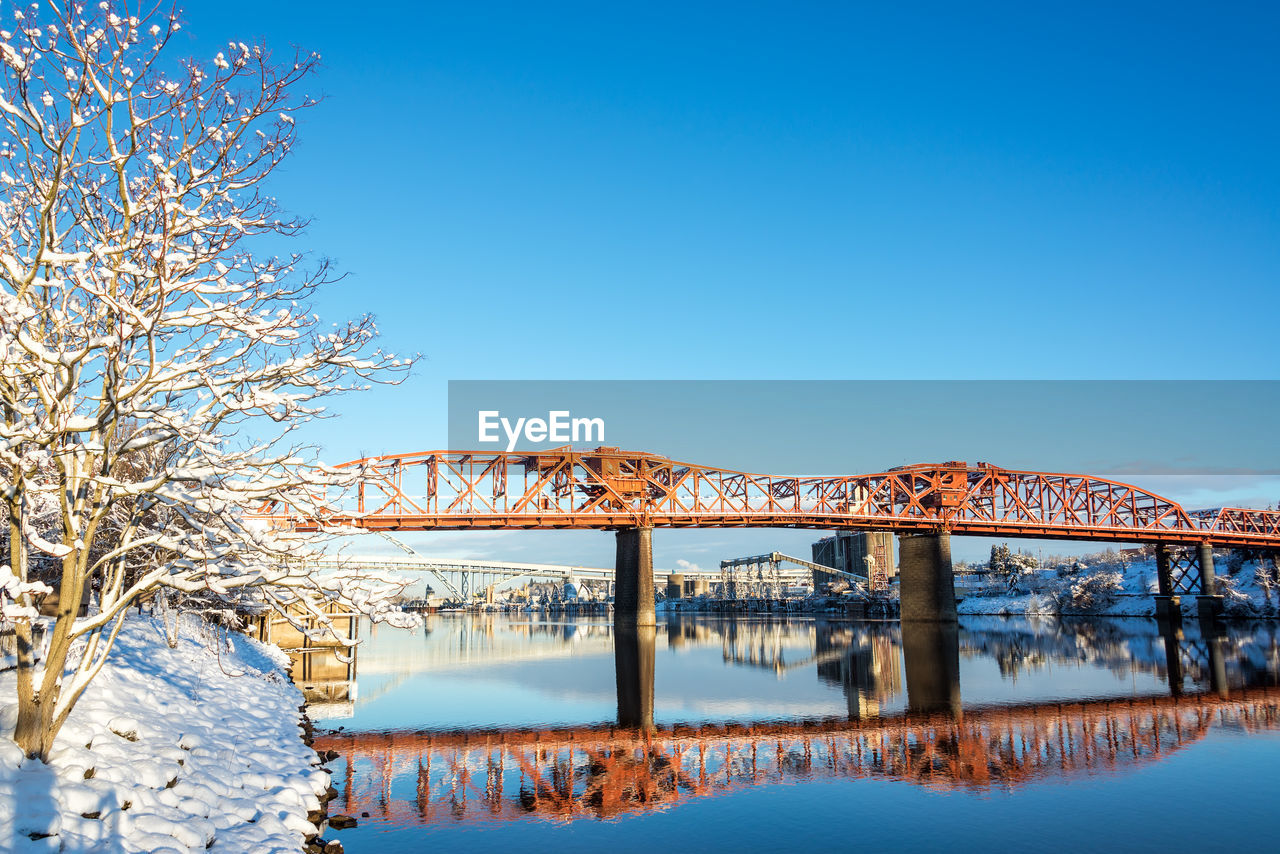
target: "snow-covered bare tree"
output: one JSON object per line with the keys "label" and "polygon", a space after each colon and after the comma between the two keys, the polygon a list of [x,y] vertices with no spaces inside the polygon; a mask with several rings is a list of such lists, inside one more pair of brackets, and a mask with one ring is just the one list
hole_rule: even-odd
{"label": "snow-covered bare tree", "polygon": [[1095,570],[1072,577],[1059,588],[1056,598],[1060,613],[1093,613],[1113,602],[1116,595],[1123,591],[1124,573],[1111,569],[1104,568]]}
{"label": "snow-covered bare tree", "polygon": [[1015,586],[1020,579],[1037,568],[1036,558],[1022,552],[1012,552],[1007,543],[992,546],[988,563],[988,570],[991,575],[1001,580],[1011,589]]}
{"label": "snow-covered bare tree", "polygon": [[[263,184],[295,144],[295,116],[313,103],[302,90],[318,59],[302,52],[277,61],[263,46],[236,43],[204,61],[171,58],[179,23],[173,14],[111,2],[89,7],[51,0],[12,13],[13,29],[0,32],[0,438],[9,537],[0,578],[0,617],[17,625],[19,716],[14,738],[28,755],[45,757],[72,706],[105,661],[127,606],[161,587],[223,595],[254,587],[265,601],[282,606],[315,596],[344,597],[369,610],[379,607],[382,580],[349,575],[315,578],[298,565],[298,542],[246,519],[243,510],[273,500],[301,513],[320,514],[312,499],[348,476],[311,460],[290,434],[321,411],[322,398],[378,380],[395,381],[406,366],[374,348],[371,318],[326,327],[308,308],[309,297],[334,278],[325,264],[260,254],[263,241],[295,235],[304,223],[283,215]],[[56,561],[57,615],[40,662],[34,647],[33,610],[44,587],[29,572],[40,554]],[[76,618],[87,584],[97,591],[98,607]]]}

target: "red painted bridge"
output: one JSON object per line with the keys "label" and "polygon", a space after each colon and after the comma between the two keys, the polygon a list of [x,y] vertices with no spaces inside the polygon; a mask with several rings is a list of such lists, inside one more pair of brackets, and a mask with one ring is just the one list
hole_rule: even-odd
{"label": "red painted bridge", "polygon": [[597,447],[593,452],[559,449],[529,453],[434,451],[361,459],[341,466],[356,471],[353,490],[310,498],[308,512],[291,514],[278,505],[266,511],[273,520],[304,530],[345,526],[384,531],[417,531],[451,529],[594,529],[724,527],[795,527],[990,536],[1212,545],[1280,549],[1280,511],[1239,508],[1187,511],[1176,502],[1133,484],[1087,475],[1011,470],[984,463],[953,462],[905,466],[874,474],[830,476],[783,476],[747,473],[681,462],[652,454]]}

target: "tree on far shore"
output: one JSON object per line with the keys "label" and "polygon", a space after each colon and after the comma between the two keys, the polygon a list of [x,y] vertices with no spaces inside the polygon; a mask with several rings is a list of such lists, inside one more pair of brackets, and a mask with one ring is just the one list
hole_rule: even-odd
{"label": "tree on far shore", "polygon": [[988,563],[988,571],[995,577],[1005,582],[1007,586],[1011,588],[1026,574],[1037,569],[1036,559],[1030,555],[1020,552],[1012,552],[1007,543],[992,546]]}

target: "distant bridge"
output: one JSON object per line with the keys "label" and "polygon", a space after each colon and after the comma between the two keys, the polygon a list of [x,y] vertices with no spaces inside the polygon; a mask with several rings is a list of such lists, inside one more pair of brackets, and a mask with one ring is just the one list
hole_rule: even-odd
{"label": "distant bridge", "polygon": [[[415,554],[393,555],[328,554],[307,559],[307,564],[322,570],[353,569],[398,572],[424,572],[432,575],[445,591],[463,600],[471,593],[491,585],[522,579],[563,582],[572,579],[586,581],[614,581],[615,569],[569,565],[514,562],[478,559],[433,558]],[[719,571],[692,569],[653,570],[655,577],[676,573],[691,577],[700,577],[719,580],[721,575]],[[459,575],[461,582],[456,588],[445,574]]]}
{"label": "distant bridge", "polygon": [[[479,559],[434,558],[415,554],[393,555],[327,554],[306,560],[308,564],[322,570],[353,569],[396,572],[423,572],[431,575],[445,592],[461,600],[491,585],[523,579],[560,582],[572,580],[614,582],[616,572],[614,568],[590,567],[571,565],[513,562]],[[768,554],[722,561],[719,570],[688,568],[653,570],[655,581],[673,576],[685,579],[701,579],[723,583],[740,598],[769,586],[812,582],[814,571],[823,572],[865,583],[867,578],[801,559],[775,552]],[[456,587],[448,576],[458,576],[460,582]]]}
{"label": "distant bridge", "polygon": [[[1280,729],[1280,688],[1263,688],[1234,693],[1230,698],[1209,695],[1037,704],[963,711],[963,717],[936,715],[770,724],[659,728],[651,733],[606,726],[532,730],[465,731],[456,733],[361,733],[318,735],[314,744],[319,751],[333,749],[346,756],[346,780],[334,777],[340,791],[337,808],[354,815],[363,812],[401,824],[599,818],[666,809],[691,800],[760,785],[804,780],[872,778],[903,781],[938,789],[1009,789],[1039,780],[1055,780],[1124,769],[1158,761],[1202,739],[1214,725],[1256,731]],[[410,797],[396,795],[391,780],[400,775],[412,776],[418,782]],[[371,762],[374,773],[361,773],[358,785],[353,765]]]}

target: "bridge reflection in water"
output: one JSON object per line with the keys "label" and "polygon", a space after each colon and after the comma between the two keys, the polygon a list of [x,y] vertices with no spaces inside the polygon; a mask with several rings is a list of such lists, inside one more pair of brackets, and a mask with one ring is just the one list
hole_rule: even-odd
{"label": "bridge reflection in water", "polygon": [[[955,624],[903,625],[898,646],[896,626],[869,632],[855,624],[821,625],[809,658],[787,663],[778,648],[769,654],[759,624],[720,626],[726,659],[775,668],[816,665],[820,678],[841,683],[849,700],[850,716],[769,723],[659,726],[654,722],[655,628],[641,627],[614,632],[618,725],[441,732],[364,732],[318,735],[315,747],[344,755],[334,773],[340,796],[330,810],[358,815],[364,813],[397,826],[546,819],[609,818],[674,807],[684,802],[752,787],[824,779],[876,778],[950,790],[1010,789],[1032,781],[1122,771],[1155,762],[1199,741],[1215,726],[1250,732],[1280,728],[1280,688],[1274,687],[1274,661],[1260,672],[1234,674],[1239,687],[1228,689],[1223,636],[1189,637],[1167,627],[1163,630],[1164,661],[1133,658],[1134,667],[1166,671],[1168,694],[1134,698],[961,707],[960,633]],[[1004,668],[1020,668],[1040,654],[1026,639],[986,632],[978,636]],[[901,692],[900,655],[908,703],[904,714],[879,715],[880,699]],[[674,623],[667,626],[668,645],[708,626]],[[1184,691],[1187,680],[1210,685],[1210,692]],[[1095,639],[1080,644],[1105,657],[1106,646]],[[1274,638],[1267,659],[1276,658]]]}

